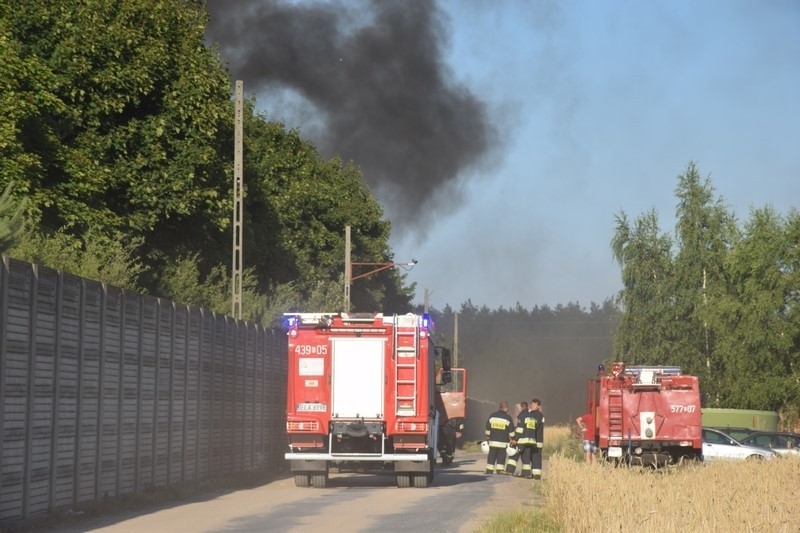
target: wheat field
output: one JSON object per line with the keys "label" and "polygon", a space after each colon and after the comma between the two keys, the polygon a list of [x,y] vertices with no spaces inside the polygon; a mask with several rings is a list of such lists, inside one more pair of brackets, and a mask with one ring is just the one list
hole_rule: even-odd
{"label": "wheat field", "polygon": [[546,515],[564,531],[615,531],[622,532],[657,531],[662,532],[711,531],[800,532],[800,456],[782,457],[769,461],[744,461],[689,465],[659,469],[616,467],[606,463],[591,465],[583,464],[577,436],[566,427],[553,427],[545,436],[545,456],[550,452],[542,488]]}

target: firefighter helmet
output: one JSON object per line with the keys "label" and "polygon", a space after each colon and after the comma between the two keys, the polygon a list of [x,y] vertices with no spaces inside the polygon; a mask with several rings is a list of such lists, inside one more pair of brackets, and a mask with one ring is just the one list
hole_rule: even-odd
{"label": "firefighter helmet", "polygon": [[490,449],[488,441],[482,441],[480,444],[482,452],[485,454],[488,454]]}
{"label": "firefighter helmet", "polygon": [[509,444],[506,448],[506,450],[508,457],[512,457],[518,454],[518,450],[513,444]]}

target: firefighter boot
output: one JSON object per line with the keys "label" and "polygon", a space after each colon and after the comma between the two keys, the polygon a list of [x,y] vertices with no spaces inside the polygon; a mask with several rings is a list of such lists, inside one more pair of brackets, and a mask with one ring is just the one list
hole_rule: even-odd
{"label": "firefighter boot", "polygon": [[506,468],[504,472],[503,473],[510,475],[514,475],[516,471],[517,467],[517,463],[515,459],[509,457],[506,464]]}

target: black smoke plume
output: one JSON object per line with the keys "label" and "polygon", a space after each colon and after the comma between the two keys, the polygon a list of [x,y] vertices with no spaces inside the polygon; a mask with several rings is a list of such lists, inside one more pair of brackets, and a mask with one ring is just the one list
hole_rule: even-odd
{"label": "black smoke plume", "polygon": [[207,38],[218,45],[234,79],[244,80],[246,93],[263,91],[269,99],[270,90],[290,90],[315,109],[306,114],[318,114],[312,122],[323,125],[309,135],[326,156],[338,155],[357,164],[394,223],[395,231],[419,228],[439,213],[453,211],[463,198],[462,184],[490,154],[496,135],[484,103],[453,78],[442,56],[448,41],[448,21],[433,1],[365,0],[358,2],[293,2],[273,0],[208,0],[209,22]]}

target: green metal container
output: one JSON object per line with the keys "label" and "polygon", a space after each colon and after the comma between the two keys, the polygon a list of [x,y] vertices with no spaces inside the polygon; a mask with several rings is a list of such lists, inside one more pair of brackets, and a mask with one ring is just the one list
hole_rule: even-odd
{"label": "green metal container", "polygon": [[745,428],[764,431],[776,431],[778,427],[778,413],[773,411],[765,411],[736,409],[704,408],[702,411],[702,425],[708,427],[724,427]]}

